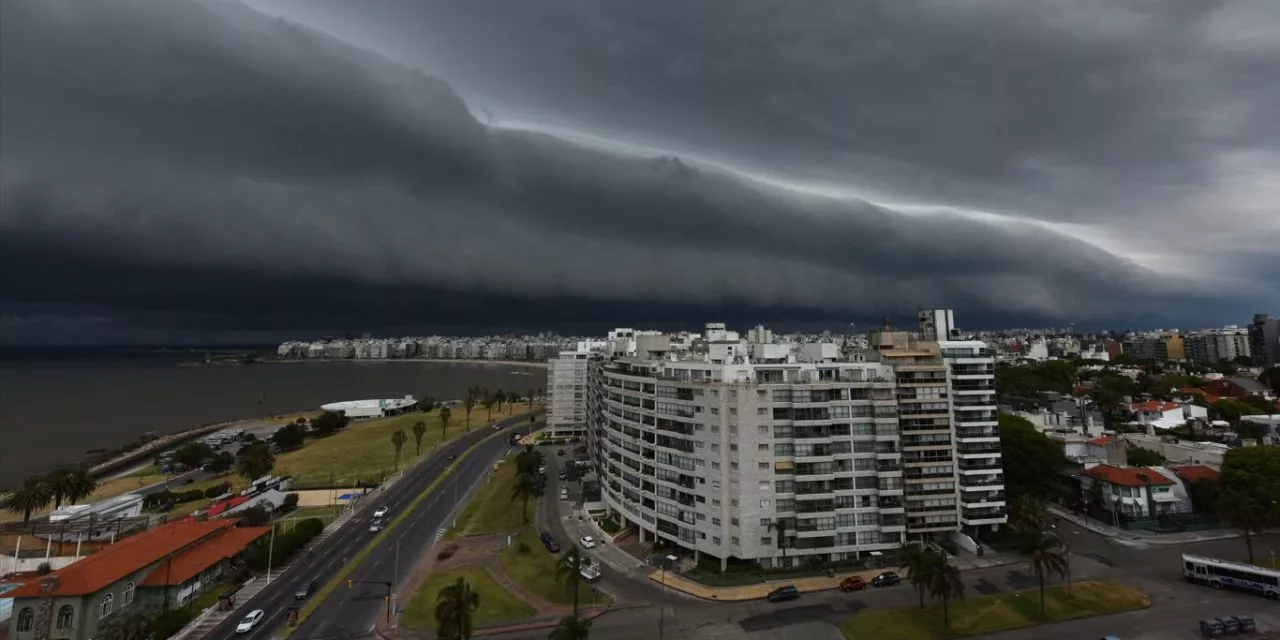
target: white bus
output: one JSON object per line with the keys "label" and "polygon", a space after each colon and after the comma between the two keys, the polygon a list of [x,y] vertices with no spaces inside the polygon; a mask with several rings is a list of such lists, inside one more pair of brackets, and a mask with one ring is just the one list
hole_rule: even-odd
{"label": "white bus", "polygon": [[1250,591],[1272,599],[1280,599],[1280,571],[1265,568],[1247,564],[1214,559],[1196,555],[1182,554],[1184,566],[1184,577],[1188,581],[1210,586],[1214,588],[1229,588]]}

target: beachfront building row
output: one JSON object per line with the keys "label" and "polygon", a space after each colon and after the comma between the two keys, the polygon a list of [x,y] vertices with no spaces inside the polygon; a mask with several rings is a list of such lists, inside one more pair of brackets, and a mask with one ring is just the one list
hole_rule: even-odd
{"label": "beachfront building row", "polygon": [[723,568],[731,559],[756,561],[767,567],[802,565],[814,560],[843,561],[898,548],[911,539],[946,539],[963,532],[973,536],[1007,521],[996,413],[993,359],[982,341],[956,340],[950,314],[927,313],[919,334],[885,330],[871,332],[864,350],[833,342],[788,343],[752,342],[714,323],[704,333],[667,335],[647,332],[609,338],[603,348],[585,354],[586,439],[608,509],[637,530],[643,541],[665,540],[689,557],[718,557]]}

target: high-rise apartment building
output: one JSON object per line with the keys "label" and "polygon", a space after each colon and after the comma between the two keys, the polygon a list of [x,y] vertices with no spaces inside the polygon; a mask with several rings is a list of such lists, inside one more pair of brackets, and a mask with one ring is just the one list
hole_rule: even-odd
{"label": "high-rise apartment building", "polygon": [[576,350],[560,352],[559,356],[548,361],[547,380],[547,430],[552,437],[581,437],[585,435],[587,412],[587,384],[588,362],[603,346],[601,342],[579,342]]}
{"label": "high-rise apartment building", "polygon": [[1253,365],[1262,367],[1280,366],[1280,318],[1269,318],[1267,314],[1255,314],[1252,322],[1247,328],[1249,339]]}
{"label": "high-rise apartment building", "polygon": [[[687,349],[673,348],[671,339],[636,339],[632,350],[588,361],[587,442],[600,477],[605,505],[639,530],[641,540],[664,539],[692,555],[709,554],[725,565],[730,558],[754,560],[772,568],[812,560],[839,561],[897,548],[909,540],[997,526],[1006,520],[999,443],[996,431],[992,359],[982,342],[912,338],[907,332],[875,331],[865,353],[845,355],[837,343],[751,344],[715,323]],[[935,322],[924,330],[953,336],[948,313],[942,329]]]}
{"label": "high-rise apartment building", "polygon": [[1251,357],[1251,351],[1248,330],[1233,326],[1196,333],[1186,336],[1185,345],[1187,359],[1196,362],[1213,364],[1222,361],[1233,361],[1239,357]]}

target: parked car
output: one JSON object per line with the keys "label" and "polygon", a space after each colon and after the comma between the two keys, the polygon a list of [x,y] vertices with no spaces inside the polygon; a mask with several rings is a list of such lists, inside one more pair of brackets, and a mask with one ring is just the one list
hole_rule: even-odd
{"label": "parked car", "polygon": [[242,634],[251,632],[257,625],[261,623],[265,616],[263,610],[255,610],[247,614],[243,620],[236,626],[236,634]]}
{"label": "parked car", "polygon": [[457,459],[457,455],[453,454],[450,454],[447,459],[450,461],[453,461]]}
{"label": "parked car", "polygon": [[385,506],[380,507],[374,512],[373,517],[376,519],[380,519],[386,517],[389,513],[389,507]]}
{"label": "parked car", "polygon": [[592,536],[585,536],[580,539],[581,544],[585,549],[590,549],[596,547],[596,542]]}
{"label": "parked car", "polygon": [[842,591],[847,592],[864,590],[869,584],[862,578],[858,576],[851,576],[846,578],[839,584]]}
{"label": "parked car", "polygon": [[564,481],[568,478],[566,472],[562,471],[558,474],[558,478],[560,481]]}
{"label": "parked car", "polygon": [[791,585],[787,585],[773,590],[768,593],[766,597],[767,601],[772,602],[783,602],[797,599],[800,593],[796,587]]}
{"label": "parked car", "polygon": [[559,552],[560,547],[550,532],[544,531],[539,535],[542,542],[549,552],[555,553]]}
{"label": "parked car", "polygon": [[312,580],[304,584],[295,592],[295,599],[300,600],[306,599],[317,587],[317,580]]}
{"label": "parked car", "polygon": [[890,571],[880,573],[872,581],[873,587],[885,587],[897,585],[901,582],[900,576],[894,572]]}
{"label": "parked car", "polygon": [[1207,620],[1201,620],[1199,624],[1200,631],[1203,636],[1210,637],[1216,637],[1225,635],[1225,629],[1220,621],[1216,619],[1209,619]]}

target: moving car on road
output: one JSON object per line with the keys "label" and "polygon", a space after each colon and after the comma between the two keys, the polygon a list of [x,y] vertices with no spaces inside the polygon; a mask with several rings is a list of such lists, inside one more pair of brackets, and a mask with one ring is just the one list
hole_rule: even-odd
{"label": "moving car on road", "polygon": [[581,544],[585,549],[590,549],[596,547],[596,542],[592,536],[585,536],[580,539]]}
{"label": "moving car on road", "polygon": [[859,591],[867,588],[868,584],[864,579],[858,576],[852,576],[844,579],[840,585],[840,589],[844,592]]}
{"label": "moving car on road", "polygon": [[389,507],[385,506],[380,507],[374,512],[373,517],[375,519],[381,519],[385,517],[389,514]]}
{"label": "moving car on road", "polygon": [[872,581],[872,585],[877,588],[898,585],[901,581],[900,576],[894,572],[890,571],[886,571],[876,576]]}
{"label": "moving car on road", "polygon": [[371,523],[370,530],[369,528],[370,533],[377,533],[383,530],[384,526],[382,520],[375,520]]}
{"label": "moving car on road", "polygon": [[769,592],[766,597],[767,601],[772,602],[783,602],[797,599],[800,593],[796,587],[792,585],[786,585]]}
{"label": "moving car on road", "polygon": [[251,632],[257,625],[261,623],[265,616],[263,610],[254,610],[247,615],[236,627],[236,634],[242,634]]}
{"label": "moving car on road", "polygon": [[540,536],[541,541],[548,550],[553,553],[559,552],[560,547],[550,532],[546,531],[543,531]]}
{"label": "moving car on road", "polygon": [[314,579],[304,584],[295,592],[295,599],[300,600],[306,599],[317,587],[317,580]]}

